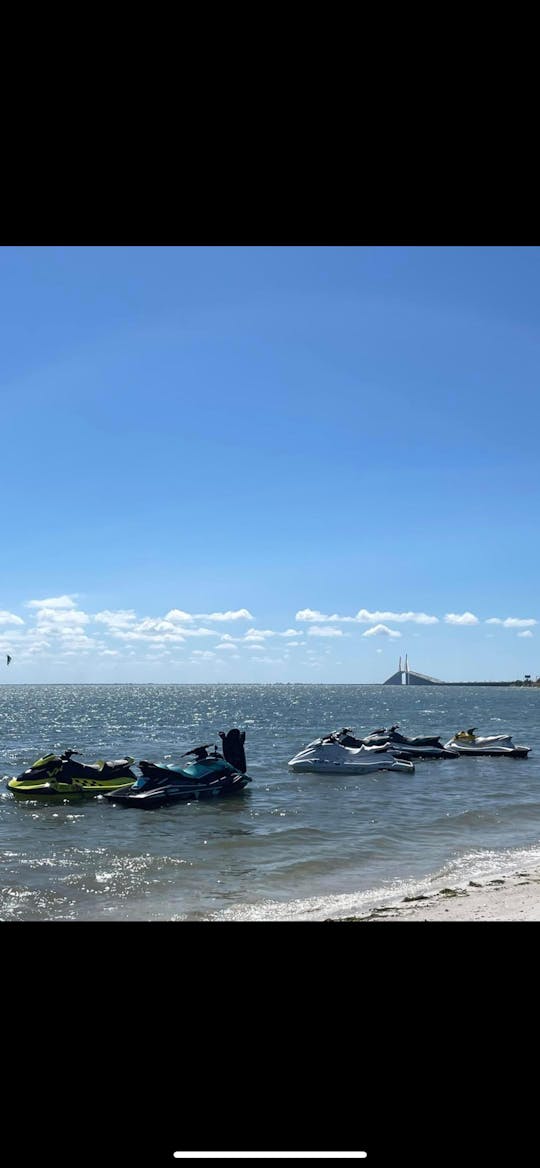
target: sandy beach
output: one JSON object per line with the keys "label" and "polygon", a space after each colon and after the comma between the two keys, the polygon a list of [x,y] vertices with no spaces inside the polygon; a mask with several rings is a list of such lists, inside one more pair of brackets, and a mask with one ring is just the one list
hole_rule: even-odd
{"label": "sandy beach", "polygon": [[540,868],[532,871],[522,871],[504,878],[494,878],[483,883],[472,881],[465,885],[443,888],[432,894],[406,897],[398,904],[376,909],[364,916],[340,918],[362,922],[385,921],[536,921],[540,920]]}

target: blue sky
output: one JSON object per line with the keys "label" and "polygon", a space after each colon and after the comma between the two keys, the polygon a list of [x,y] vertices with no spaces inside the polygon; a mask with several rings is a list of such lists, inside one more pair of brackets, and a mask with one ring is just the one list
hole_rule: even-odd
{"label": "blue sky", "polygon": [[448,247],[17,247],[0,249],[1,376],[3,429],[2,568],[0,583],[0,650],[13,656],[5,681],[383,681],[406,651],[414,668],[446,680],[500,679],[540,674],[537,517],[539,509],[540,248]]}

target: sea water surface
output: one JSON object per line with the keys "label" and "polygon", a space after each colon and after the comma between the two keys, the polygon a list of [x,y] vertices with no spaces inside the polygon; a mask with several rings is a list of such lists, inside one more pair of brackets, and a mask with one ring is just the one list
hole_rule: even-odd
{"label": "sea water surface", "polygon": [[[508,873],[540,862],[540,689],[283,684],[231,685],[77,685],[1,686],[0,697],[0,920],[316,920],[364,913],[409,895]],[[4,783],[49,750],[78,749],[85,762],[128,755],[173,764],[191,746],[219,740],[217,731],[234,726],[245,730],[248,771],[254,781],[239,795],[147,811],[125,809],[100,799],[49,806],[16,802]],[[414,775],[385,772],[347,778],[291,774],[286,763],[302,746],[319,735],[347,725],[360,734],[397,722],[405,734],[440,734],[446,742],[456,730],[476,725],[480,734],[512,733],[515,743],[532,747],[529,759],[481,758],[417,762]]]}

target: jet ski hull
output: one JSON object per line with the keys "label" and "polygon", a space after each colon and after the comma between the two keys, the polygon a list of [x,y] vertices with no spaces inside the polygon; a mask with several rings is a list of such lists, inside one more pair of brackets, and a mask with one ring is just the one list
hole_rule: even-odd
{"label": "jet ski hull", "polygon": [[25,781],[21,779],[10,779],[7,784],[7,788],[17,800],[23,800],[45,802],[63,802],[67,800],[78,800],[114,792],[119,789],[133,786],[133,776],[105,782],[99,780],[81,779],[74,779],[72,783],[63,783],[55,780]]}
{"label": "jet ski hull", "polygon": [[511,747],[497,747],[495,746],[487,747],[459,745],[452,743],[451,749],[461,756],[469,755],[474,756],[522,758],[527,758],[531,748],[519,746]]}
{"label": "jet ski hull", "polygon": [[107,800],[120,806],[149,810],[178,802],[189,802],[239,793],[251,779],[246,775],[239,775],[232,779],[228,778],[207,783],[191,783],[187,782],[171,783],[146,790],[132,788],[104,795]]}
{"label": "jet ski hull", "polygon": [[415,768],[413,763],[403,760],[395,760],[386,764],[379,762],[361,762],[346,764],[334,762],[311,760],[297,760],[293,759],[288,764],[289,769],[294,773],[331,774],[341,777],[371,774],[384,771],[399,772],[410,774],[414,773]]}
{"label": "jet ski hull", "polygon": [[354,748],[344,746],[333,739],[320,740],[310,743],[289,761],[288,768],[295,773],[331,774],[340,775],[358,775],[374,773],[378,771],[389,770],[414,773],[414,764],[405,760],[397,761],[392,754],[384,749],[360,747]]}
{"label": "jet ski hull", "polygon": [[386,748],[388,752],[392,754],[394,758],[413,761],[448,759],[454,759],[458,757],[458,751],[452,748],[430,748],[426,747],[414,748],[394,746],[392,743],[388,743]]}

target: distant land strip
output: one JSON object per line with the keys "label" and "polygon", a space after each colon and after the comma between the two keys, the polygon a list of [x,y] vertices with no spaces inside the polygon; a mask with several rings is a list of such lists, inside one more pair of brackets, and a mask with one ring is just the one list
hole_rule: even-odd
{"label": "distant land strip", "polygon": [[540,680],[534,682],[530,681],[514,680],[512,681],[471,681],[449,682],[437,683],[450,686],[463,686],[486,687],[486,686],[535,688],[540,688]]}

